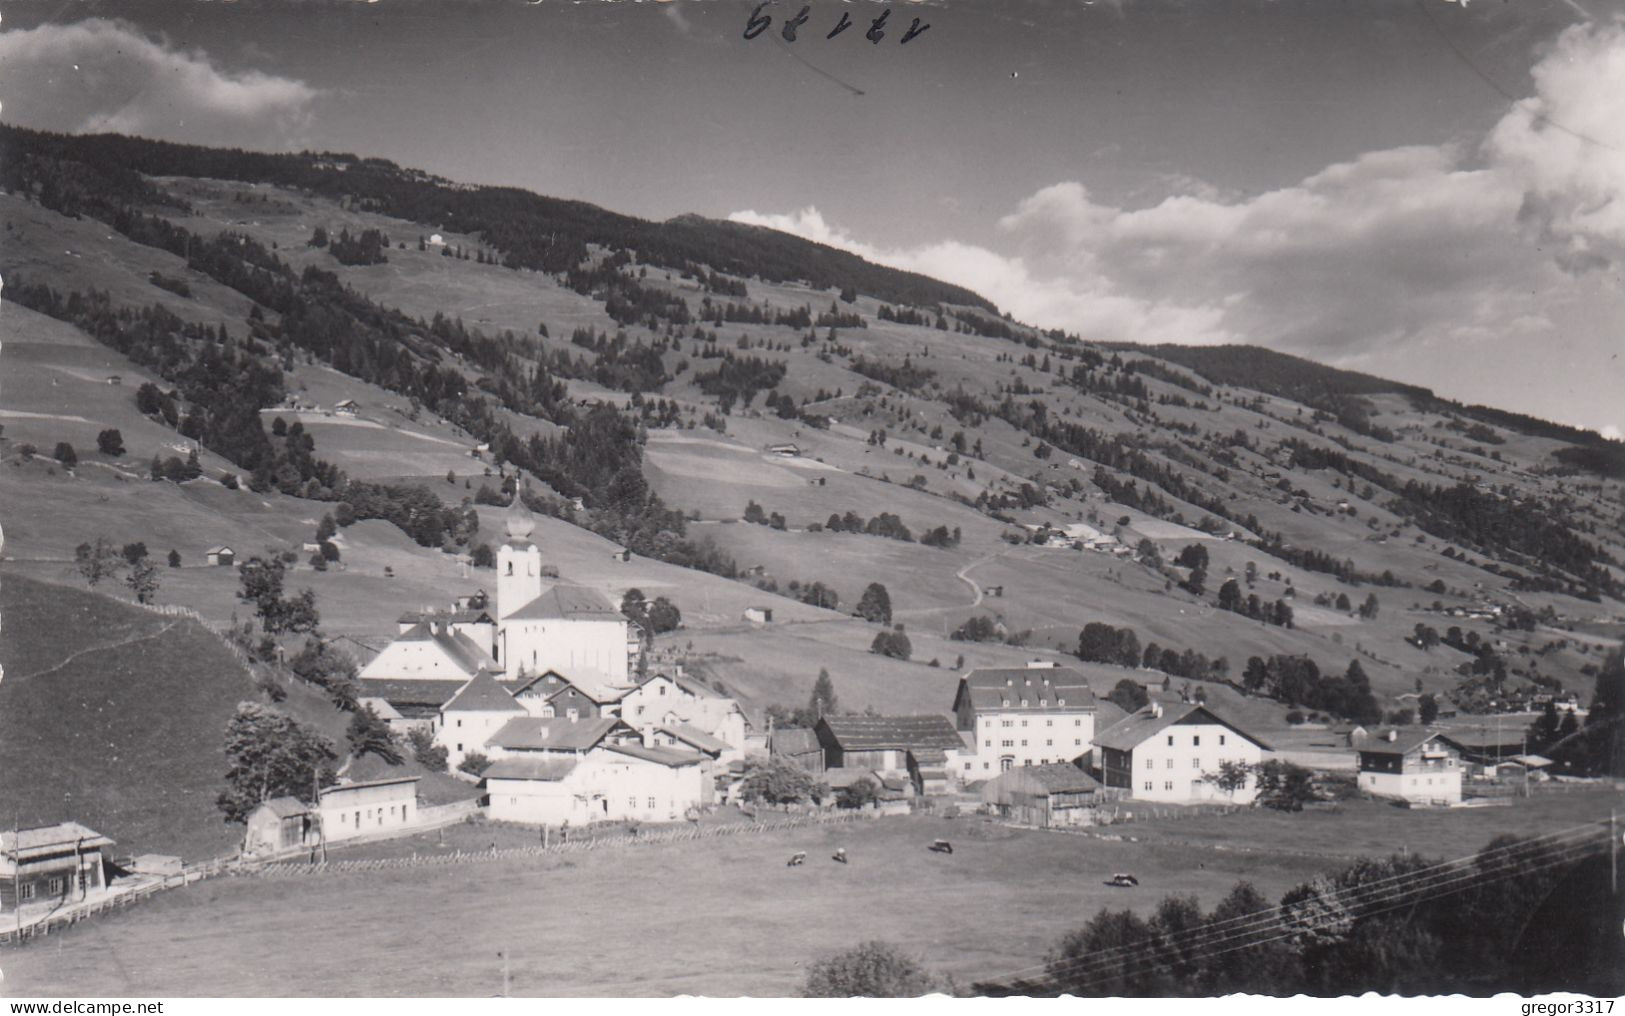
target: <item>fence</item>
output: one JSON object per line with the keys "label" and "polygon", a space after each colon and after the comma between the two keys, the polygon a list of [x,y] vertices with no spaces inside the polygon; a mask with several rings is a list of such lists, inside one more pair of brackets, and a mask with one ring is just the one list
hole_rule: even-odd
{"label": "fence", "polygon": [[535,845],[406,857],[338,860],[312,864],[292,863],[272,863],[250,869],[244,868],[241,873],[267,878],[289,877],[330,873],[360,872],[466,864],[586,852],[602,849],[619,849],[685,842],[728,836],[766,833],[810,826],[843,824],[874,820],[879,817],[876,813],[858,811],[826,815],[795,817],[774,821],[706,827],[668,829],[650,833],[577,839],[545,845]]}
{"label": "fence", "polygon": [[19,927],[0,928],[0,945],[21,946],[36,938],[47,937],[55,930],[59,931],[87,919],[112,911],[123,910],[149,897],[165,891],[178,888],[235,870],[236,862],[228,859],[216,858],[183,867],[181,873],[164,877],[160,880],[122,890],[110,891],[100,899],[72,905],[62,911],[33,918],[24,918],[29,922]]}

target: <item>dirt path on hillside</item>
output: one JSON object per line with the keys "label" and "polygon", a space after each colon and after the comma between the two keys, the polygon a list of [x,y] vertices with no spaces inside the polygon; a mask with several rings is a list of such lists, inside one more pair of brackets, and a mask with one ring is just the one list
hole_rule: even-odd
{"label": "dirt path on hillside", "polygon": [[156,638],[168,632],[180,624],[180,620],[174,620],[167,623],[155,631],[137,636],[133,636],[111,644],[87,647],[71,654],[52,666],[32,673],[12,678],[14,683],[20,681],[42,677],[61,669],[80,657],[88,654],[113,650]]}

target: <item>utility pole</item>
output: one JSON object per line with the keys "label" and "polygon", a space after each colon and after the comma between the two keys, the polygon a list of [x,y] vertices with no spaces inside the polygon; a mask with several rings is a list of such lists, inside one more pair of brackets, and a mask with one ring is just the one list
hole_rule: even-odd
{"label": "utility pole", "polygon": [[1618,894],[1618,852],[1620,844],[1620,837],[1617,824],[1617,809],[1611,809],[1609,824],[1610,866],[1610,893],[1617,898]]}
{"label": "utility pole", "polygon": [[507,950],[503,950],[498,953],[502,960],[502,974],[503,978],[502,995],[505,998],[510,996],[510,973],[509,958]]}

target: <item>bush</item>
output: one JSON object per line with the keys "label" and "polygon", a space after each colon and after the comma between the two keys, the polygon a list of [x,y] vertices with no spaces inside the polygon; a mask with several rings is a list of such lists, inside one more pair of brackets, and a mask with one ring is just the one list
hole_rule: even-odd
{"label": "bush", "polygon": [[58,461],[68,468],[76,465],[78,461],[76,451],[69,442],[62,441],[56,445],[53,456]]}
{"label": "bush", "polygon": [[458,763],[458,769],[463,772],[478,777],[490,764],[489,758],[480,752],[470,752]]}
{"label": "bush", "polygon": [[97,440],[98,450],[103,454],[113,457],[121,456],[126,452],[119,429],[109,428],[99,432]]}
{"label": "bush", "polygon": [[818,998],[845,998],[854,997],[903,998],[918,997],[941,990],[938,980],[915,959],[890,944],[879,941],[868,941],[846,951],[816,962],[809,968],[803,990],[803,996]]}
{"label": "bush", "polygon": [[910,641],[899,625],[898,629],[879,632],[871,644],[870,652],[888,657],[907,660],[911,657],[912,649]]}
{"label": "bush", "polygon": [[1290,724],[1295,725],[1304,723],[1306,718],[1304,714],[1298,710],[1292,710],[1287,713],[1285,719]]}

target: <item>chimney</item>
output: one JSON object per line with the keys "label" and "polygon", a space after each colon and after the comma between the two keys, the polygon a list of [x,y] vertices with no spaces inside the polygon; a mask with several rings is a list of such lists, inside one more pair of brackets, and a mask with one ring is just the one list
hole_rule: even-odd
{"label": "chimney", "polygon": [[1397,742],[1397,729],[1390,728],[1384,736],[1386,740],[1390,742]]}
{"label": "chimney", "polygon": [[1150,705],[1151,716],[1154,718],[1160,718],[1162,715],[1162,708],[1159,702],[1152,702]]}

